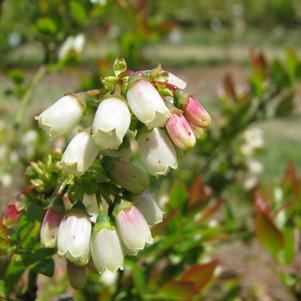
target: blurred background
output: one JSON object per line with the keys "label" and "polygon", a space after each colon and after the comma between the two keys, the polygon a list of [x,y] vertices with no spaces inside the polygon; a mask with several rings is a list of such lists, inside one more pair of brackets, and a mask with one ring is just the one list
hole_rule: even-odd
{"label": "blurred background", "polygon": [[[301,41],[301,2],[297,0],[185,0],[146,1],[140,0],[48,0],[1,0],[0,7],[0,209],[3,214],[7,205],[24,186],[27,180],[24,169],[32,161],[43,160],[49,150],[65,144],[64,140],[51,141],[39,130],[33,116],[67,92],[100,87],[99,76],[110,74],[113,61],[118,56],[124,56],[130,70],[149,69],[159,64],[188,82],[188,88],[211,114],[213,122],[212,128],[193,151],[186,153],[178,171],[158,183],[153,179],[152,191],[166,211],[167,221],[154,232],[164,237],[180,229],[171,220],[177,215],[179,223],[191,223],[191,215],[197,222],[194,229],[200,228],[202,239],[194,238],[190,245],[189,233],[178,235],[180,239],[187,239],[187,245],[175,247],[173,242],[157,256],[170,267],[165,270],[159,286],[165,281],[174,281],[189,266],[206,262],[211,258],[218,259],[220,266],[205,279],[212,280],[211,286],[200,286],[194,298],[200,300],[301,300],[300,263],[300,200],[301,128],[301,67],[300,63]],[[102,300],[146,300],[139,278],[136,273],[133,282],[139,291],[122,298],[111,287],[114,283],[103,281]],[[39,300],[49,300],[61,294],[72,294],[70,288],[58,278],[49,283],[45,277],[42,281],[45,289]],[[192,296],[180,285],[182,294],[167,294],[165,300],[191,300]],[[78,295],[79,300],[90,300],[84,292]]]}

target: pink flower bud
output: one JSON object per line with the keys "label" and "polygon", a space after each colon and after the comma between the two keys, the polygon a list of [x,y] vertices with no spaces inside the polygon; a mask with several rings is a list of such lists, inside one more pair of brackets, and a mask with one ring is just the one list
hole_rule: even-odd
{"label": "pink flower bud", "polygon": [[71,285],[74,289],[82,289],[85,285],[87,281],[87,272],[86,267],[81,267],[77,266],[72,263],[68,261],[67,262],[67,269],[68,279]]}
{"label": "pink flower bud", "polygon": [[47,210],[42,223],[40,233],[40,239],[43,246],[47,248],[55,248],[57,245],[57,240],[58,230],[60,223],[62,219],[62,214],[58,211],[57,211],[52,208],[47,209]]}
{"label": "pink flower bud", "polygon": [[183,150],[186,150],[193,147],[195,145],[196,141],[195,137],[191,128],[189,124],[185,118],[184,117],[182,113],[173,113],[172,115],[167,122],[165,126],[170,138],[177,147]]}
{"label": "pink flower bud", "polygon": [[13,226],[17,223],[20,218],[22,214],[23,209],[19,202],[12,202],[14,203],[9,203],[4,216],[3,218],[3,222],[5,226],[9,227],[9,228]]}
{"label": "pink flower bud", "polygon": [[151,233],[148,225],[145,219],[138,209],[129,202],[122,202],[119,206],[115,208],[114,213],[116,220],[116,224],[119,235],[126,248],[133,251],[137,251],[143,249],[146,243],[151,244],[153,241]]}
{"label": "pink flower bud", "polygon": [[188,121],[188,122],[193,124],[198,127],[208,127],[211,123],[211,118],[207,111],[203,108],[201,104],[192,96],[188,96],[188,97],[187,101],[183,103],[181,107],[184,111],[184,115]]}

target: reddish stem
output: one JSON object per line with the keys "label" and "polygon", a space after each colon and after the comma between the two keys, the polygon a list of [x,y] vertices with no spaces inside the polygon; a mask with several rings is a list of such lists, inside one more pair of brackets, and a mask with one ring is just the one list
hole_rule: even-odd
{"label": "reddish stem", "polygon": [[16,199],[18,201],[19,201],[26,195],[31,191],[37,187],[39,185],[33,184],[31,183],[20,192],[17,194]]}
{"label": "reddish stem", "polygon": [[153,80],[154,84],[163,86],[173,91],[174,92],[178,89],[177,87],[169,83],[165,82],[158,81],[154,81]]}

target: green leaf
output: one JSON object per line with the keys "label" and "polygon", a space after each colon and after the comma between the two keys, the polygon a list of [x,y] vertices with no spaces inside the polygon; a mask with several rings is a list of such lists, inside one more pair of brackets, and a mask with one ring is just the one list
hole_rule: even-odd
{"label": "green leaf", "polygon": [[87,17],[85,9],[82,4],[78,1],[71,1],[70,5],[71,13],[71,14],[74,19],[79,25],[83,25],[87,20]]}
{"label": "green leaf", "polygon": [[49,35],[55,34],[57,31],[57,27],[55,23],[52,19],[47,17],[42,17],[44,18],[39,18],[36,23],[35,26],[36,31],[37,31],[42,34]]}
{"label": "green leaf", "polygon": [[285,264],[287,264],[291,263],[294,257],[296,248],[295,233],[294,234],[295,229],[291,227],[286,227],[284,230],[284,249],[282,255],[282,259]]}
{"label": "green leaf", "polygon": [[35,249],[26,254],[23,255],[22,258],[23,265],[27,268],[44,275],[50,277],[53,275],[54,271],[54,262],[52,258],[53,253],[55,252],[52,250],[43,248],[42,246],[38,245],[37,249]]}
{"label": "green leaf", "polygon": [[17,85],[19,85],[23,83],[25,78],[25,74],[24,74],[23,70],[19,69],[13,69],[9,71],[8,75],[11,80]]}
{"label": "green leaf", "polygon": [[16,283],[17,283],[24,272],[25,270],[25,268],[22,262],[21,257],[19,255],[14,258],[15,259],[10,261],[8,266],[6,269],[4,276],[5,289],[9,292],[9,291],[13,290],[14,287]]}
{"label": "green leaf", "polygon": [[9,251],[10,243],[10,241],[8,235],[8,230],[4,224],[0,221],[0,255],[7,255]]}
{"label": "green leaf", "polygon": [[147,293],[146,289],[147,287],[145,281],[145,276],[144,269],[141,265],[137,264],[139,263],[127,261],[128,265],[130,265],[134,282],[136,287],[138,291],[140,296],[142,296],[146,294]]}
{"label": "green leaf", "polygon": [[287,64],[286,63],[287,67],[288,73],[291,81],[294,82],[296,79],[296,77],[300,76],[301,66],[300,62],[296,53],[292,48],[288,48],[286,52]]}
{"label": "green leaf", "polygon": [[188,193],[186,188],[182,182],[178,181],[175,181],[170,191],[169,197],[169,201],[168,205],[170,208],[181,207],[186,201],[188,197]]}
{"label": "green leaf", "polygon": [[113,66],[113,70],[116,77],[117,76],[123,72],[125,72],[127,69],[127,64],[124,58],[122,57],[115,59]]}
{"label": "green leaf", "polygon": [[272,220],[265,214],[261,212],[257,212],[255,222],[256,230],[256,234],[259,240],[262,244],[273,256],[276,260],[279,253],[282,249],[284,245],[284,241],[282,233],[278,230]]}
{"label": "green leaf", "polygon": [[275,115],[279,117],[281,117],[286,116],[290,114],[294,108],[294,93],[292,92],[283,97],[278,104],[275,110]]}

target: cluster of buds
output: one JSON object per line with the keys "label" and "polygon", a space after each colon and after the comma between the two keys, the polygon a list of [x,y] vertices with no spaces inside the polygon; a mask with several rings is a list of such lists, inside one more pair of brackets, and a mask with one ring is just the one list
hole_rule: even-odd
{"label": "cluster of buds", "polygon": [[88,106],[96,110],[91,120],[91,127],[78,132],[69,143],[62,156],[61,165],[65,172],[79,179],[87,172],[95,160],[102,163],[109,181],[105,184],[109,188],[91,196],[87,190],[82,200],[77,200],[76,205],[62,213],[52,208],[47,210],[41,229],[41,241],[44,246],[52,248],[57,247],[58,254],[69,260],[68,269],[78,275],[80,270],[70,264],[81,267],[88,264],[90,255],[99,273],[105,269],[112,271],[122,268],[125,254],[133,255],[153,241],[149,226],[159,223],[162,219],[162,211],[151,196],[146,190],[149,184],[148,175],[141,169],[129,162],[132,149],[128,140],[136,141],[141,158],[147,170],[154,176],[166,175],[170,169],[177,169],[177,152],[190,149],[196,144],[196,140],[201,138],[211,121],[209,114],[193,96],[185,91],[186,82],[171,73],[164,71],[159,67],[152,70],[134,72],[127,69],[124,59],[117,59],[114,64],[114,75],[103,78],[104,89],[95,89],[75,94],[67,94],[36,117],[41,127],[53,137],[68,133],[79,124]]}

